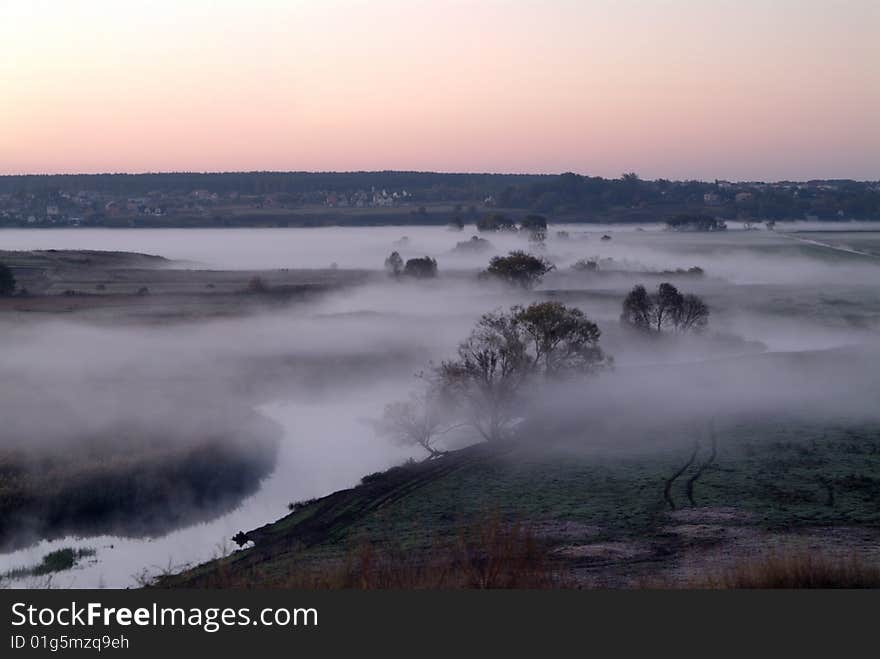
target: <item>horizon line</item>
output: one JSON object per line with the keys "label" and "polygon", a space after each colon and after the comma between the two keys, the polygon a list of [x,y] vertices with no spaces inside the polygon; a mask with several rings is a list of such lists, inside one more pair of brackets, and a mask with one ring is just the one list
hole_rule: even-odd
{"label": "horizon line", "polygon": [[[77,172],[64,172],[38,173],[34,172],[12,173],[0,173],[0,178],[33,177],[54,177],[145,176],[180,175],[201,175],[205,176],[239,174],[334,175],[359,174],[397,174],[518,177],[557,177],[567,174],[572,174],[586,178],[596,178],[606,180],[621,180],[625,175],[636,172],[626,172],[615,178],[605,176],[586,174],[569,170],[560,172],[497,172],[390,169],[366,170],[276,170],[186,170]],[[707,183],[722,182],[744,184],[826,181],[850,181],[860,183],[880,183],[880,176],[876,179],[861,179],[845,177],[837,178],[784,178],[772,180],[763,179],[677,178],[643,178],[636,173],[639,179],[648,182],[666,181],[673,182],[694,182]]]}

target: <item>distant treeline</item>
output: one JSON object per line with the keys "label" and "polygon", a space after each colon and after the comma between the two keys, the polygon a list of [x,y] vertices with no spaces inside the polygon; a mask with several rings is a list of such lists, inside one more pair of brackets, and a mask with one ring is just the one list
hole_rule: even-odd
{"label": "distant treeline", "polygon": [[[0,176],[0,196],[5,196],[13,206],[16,199],[46,199],[61,193],[68,195],[88,191],[112,198],[136,197],[158,192],[166,199],[202,190],[226,200],[232,196],[269,198],[288,209],[310,205],[338,206],[333,195],[357,195],[369,205],[376,202],[372,195],[382,191],[394,192],[394,205],[410,205],[417,209],[410,223],[436,223],[447,218],[429,217],[431,203],[456,203],[452,216],[482,213],[486,207],[544,214],[554,221],[640,221],[663,220],[681,213],[705,213],[722,219],[753,218],[764,220],[811,219],[880,219],[880,182],[833,180],[754,182],[644,180],[632,173],[613,179],[567,173],[559,175],[483,174],[382,171],[333,173],[283,172],[189,173]],[[223,222],[223,217],[208,212],[214,222]]]}
{"label": "distant treeline", "polygon": [[752,182],[642,180],[634,173],[626,174],[617,180],[566,173],[558,176],[508,186],[497,195],[496,202],[498,207],[526,209],[548,214],[590,213],[601,214],[618,209],[631,209],[633,219],[637,219],[637,210],[659,210],[662,218],[700,207],[721,218],[800,219],[880,219],[880,183],[839,180],[795,182],[786,181],[770,183]]}
{"label": "distant treeline", "polygon": [[197,173],[184,172],[127,174],[17,175],[0,176],[0,194],[39,193],[58,190],[72,193],[85,190],[120,196],[139,196],[153,191],[186,192],[193,190],[205,190],[223,195],[234,192],[244,195],[301,194],[327,190],[340,191],[378,188],[405,189],[420,193],[421,198],[435,197],[439,200],[473,199],[502,190],[507,186],[528,184],[555,177],[548,175],[446,173],[388,171],[368,172],[253,172]]}

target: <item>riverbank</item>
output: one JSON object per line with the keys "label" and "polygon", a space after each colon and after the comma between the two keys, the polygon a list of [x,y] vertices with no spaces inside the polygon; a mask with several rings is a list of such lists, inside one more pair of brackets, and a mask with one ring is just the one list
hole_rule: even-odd
{"label": "riverbank", "polygon": [[604,454],[565,444],[536,447],[526,440],[510,445],[476,445],[428,462],[406,464],[365,478],[359,486],[295,505],[287,517],[237,536],[248,548],[155,582],[159,587],[254,588],[569,587],[594,588],[682,587],[726,583],[757,562],[796,561],[807,554],[827,563],[865,566],[865,574],[875,574],[880,563],[880,451],[876,425],[822,427],[806,423],[763,420],[719,427],[717,454],[706,443],[689,464],[690,447],[680,446],[626,457]]}
{"label": "riverbank", "polygon": [[137,537],[155,536],[185,525],[221,516],[258,488],[260,483],[274,468],[280,431],[277,425],[243,407],[239,410],[190,407],[189,412],[201,421],[170,428],[161,423],[150,425],[120,421],[115,432],[89,433],[84,429],[60,443],[47,442],[42,438],[12,443],[8,437],[0,454],[0,549],[7,551],[42,540],[74,535],[83,536],[109,534]]}

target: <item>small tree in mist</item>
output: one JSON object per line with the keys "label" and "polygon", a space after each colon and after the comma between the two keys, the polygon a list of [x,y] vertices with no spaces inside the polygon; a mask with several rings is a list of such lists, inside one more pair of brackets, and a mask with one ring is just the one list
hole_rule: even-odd
{"label": "small tree in mist", "polygon": [[422,279],[429,278],[433,278],[437,276],[438,268],[437,261],[430,257],[426,256],[421,258],[415,258],[407,260],[406,264],[403,270],[404,275]]}
{"label": "small tree in mist", "polygon": [[6,264],[0,263],[0,296],[6,296],[11,295],[15,292],[16,286],[16,280],[10,268]]}
{"label": "small tree in mist", "polygon": [[392,276],[399,276],[403,269],[404,265],[403,259],[397,251],[393,251],[386,259],[384,263],[385,270]]}
{"label": "small tree in mist", "polygon": [[632,327],[645,331],[661,332],[666,329],[682,333],[703,330],[708,323],[709,309],[702,299],[692,294],[681,294],[673,284],[666,282],[659,284],[657,292],[649,294],[643,285],[636,285],[625,298],[622,307],[621,322]]}
{"label": "small tree in mist", "polygon": [[492,258],[486,271],[486,275],[498,278],[508,283],[525,288],[530,289],[537,285],[546,274],[556,267],[545,259],[518,250],[510,252],[507,256],[497,256]]}
{"label": "small tree in mist", "polygon": [[542,302],[523,307],[514,305],[508,312],[497,311],[483,315],[469,337],[459,346],[456,359],[443,362],[436,371],[438,383],[458,406],[466,421],[487,441],[497,441],[507,437],[525,405],[525,389],[551,377],[590,373],[609,363],[598,345],[600,330],[579,309],[569,308],[559,302]]}
{"label": "small tree in mist", "polygon": [[435,387],[429,385],[422,392],[410,394],[408,400],[392,402],[385,406],[382,417],[373,423],[376,433],[390,439],[401,446],[419,446],[429,453],[427,459],[440,457],[445,452],[436,448],[436,442],[444,435],[460,425],[450,422],[450,411],[440,391]]}

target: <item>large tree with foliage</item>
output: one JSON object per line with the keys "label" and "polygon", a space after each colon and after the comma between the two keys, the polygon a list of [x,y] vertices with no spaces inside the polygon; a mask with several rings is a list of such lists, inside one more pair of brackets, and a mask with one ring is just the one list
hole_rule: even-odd
{"label": "large tree with foliage", "polygon": [[518,250],[510,252],[507,256],[497,256],[492,258],[485,274],[521,287],[530,289],[540,282],[544,275],[553,270],[555,266],[544,258],[535,256]]}
{"label": "large tree with foliage", "polygon": [[458,405],[466,420],[486,441],[497,441],[508,437],[516,420],[522,416],[527,399],[526,390],[549,378],[590,373],[609,363],[598,345],[600,334],[599,328],[579,310],[554,302],[542,302],[523,307],[514,305],[508,312],[497,311],[483,315],[469,337],[460,345],[455,359],[443,362],[436,370],[438,384]]}
{"label": "large tree with foliage", "polygon": [[597,325],[588,319],[580,309],[567,307],[561,303],[552,301],[532,304],[525,308],[514,308],[515,318],[521,327],[528,343],[534,370],[548,377],[575,372],[588,372],[605,363],[605,358],[598,344],[601,333]]}
{"label": "large tree with foliage", "polygon": [[516,322],[512,314],[493,312],[483,316],[468,338],[459,346],[456,359],[442,362],[437,369],[438,382],[451,399],[455,400],[468,423],[487,441],[497,441],[506,437],[516,416],[516,411],[520,392],[531,373],[526,347]]}

